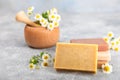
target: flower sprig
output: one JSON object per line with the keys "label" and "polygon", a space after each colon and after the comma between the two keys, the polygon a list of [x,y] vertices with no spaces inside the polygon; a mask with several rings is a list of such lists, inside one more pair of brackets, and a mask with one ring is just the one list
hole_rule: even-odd
{"label": "flower sprig", "polygon": [[104,40],[108,43],[110,50],[119,51],[120,47],[120,37],[116,38],[114,36],[113,32],[109,32],[107,35],[107,37],[104,37]]}
{"label": "flower sprig", "polygon": [[39,53],[41,54],[32,56],[29,62],[29,68],[32,69],[39,69],[40,67],[44,67],[44,68],[49,66],[53,63],[53,59],[51,55],[46,52],[41,52]]}
{"label": "flower sprig", "polygon": [[[41,14],[37,13],[34,14],[35,23],[38,24],[43,27],[47,28],[48,30],[52,30],[60,25],[59,24],[59,23],[61,19],[61,17],[58,13],[58,10],[56,8],[52,8],[52,9],[46,11]],[[34,8],[35,7],[30,7],[29,6],[28,11],[27,13],[29,17],[32,16]]]}

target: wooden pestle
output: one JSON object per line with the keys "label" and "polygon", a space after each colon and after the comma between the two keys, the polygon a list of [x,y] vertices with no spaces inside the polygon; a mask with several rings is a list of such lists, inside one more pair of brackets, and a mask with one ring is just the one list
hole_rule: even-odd
{"label": "wooden pestle", "polygon": [[30,20],[27,16],[24,11],[21,11],[16,14],[16,19],[18,22],[22,22],[29,25],[33,27],[39,27],[41,26],[37,24]]}

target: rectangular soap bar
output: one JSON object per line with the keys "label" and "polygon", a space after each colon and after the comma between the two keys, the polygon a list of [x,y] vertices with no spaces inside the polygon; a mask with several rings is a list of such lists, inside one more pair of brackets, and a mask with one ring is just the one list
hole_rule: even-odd
{"label": "rectangular soap bar", "polygon": [[104,40],[103,38],[92,38],[94,39],[91,38],[89,39],[73,39],[69,41],[72,43],[79,43],[92,44],[97,44],[98,46],[98,51],[105,51],[109,50],[109,46],[108,45]]}
{"label": "rectangular soap bar", "polygon": [[98,60],[103,60],[110,61],[111,59],[111,55],[109,51],[99,51],[98,54]]}
{"label": "rectangular soap bar", "polygon": [[74,70],[86,71],[91,72],[96,72],[97,70],[97,58],[98,50],[98,46],[94,44],[84,44],[68,43],[57,43],[55,58],[54,68],[59,69]]}

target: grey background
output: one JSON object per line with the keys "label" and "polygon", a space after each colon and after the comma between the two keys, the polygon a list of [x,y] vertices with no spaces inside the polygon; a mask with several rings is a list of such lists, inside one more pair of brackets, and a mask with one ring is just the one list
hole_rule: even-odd
{"label": "grey background", "polygon": [[99,69],[97,74],[93,74],[81,72],[67,71],[61,71],[57,72],[53,67],[43,68],[39,70],[30,71],[28,68],[28,62],[31,56],[37,54],[42,51],[47,51],[54,56],[55,52],[55,47],[53,47],[46,49],[34,49],[27,46],[24,39],[24,28],[25,24],[19,23],[15,21],[15,14],[20,10],[26,10],[30,5],[35,6],[36,10],[34,11],[39,12],[41,12],[47,9],[54,7],[58,8],[59,11],[62,17],[62,20],[60,26],[61,33],[60,34],[60,41],[63,42],[69,42],[70,39],[75,38],[91,38],[102,37],[106,36],[107,32],[112,31],[114,32],[117,38],[120,34],[120,0],[0,0],[0,80],[114,80],[119,80],[120,76],[119,77],[120,69],[120,54],[115,52],[111,52],[112,58],[111,62],[110,62],[113,66],[113,73],[112,73],[108,75],[104,74]]}

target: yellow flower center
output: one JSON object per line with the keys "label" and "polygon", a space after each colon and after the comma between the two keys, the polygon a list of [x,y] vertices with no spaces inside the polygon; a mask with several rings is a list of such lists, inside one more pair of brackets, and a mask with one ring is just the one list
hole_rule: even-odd
{"label": "yellow flower center", "polygon": [[113,42],[110,43],[113,45],[115,45],[115,43]]}
{"label": "yellow flower center", "polygon": [[108,39],[108,38],[104,38],[104,39],[107,43]]}
{"label": "yellow flower center", "polygon": [[33,63],[32,65],[31,63],[29,66],[30,69],[33,69],[34,67]]}
{"label": "yellow flower center", "polygon": [[116,41],[117,46],[119,43],[119,41]]}
{"label": "yellow flower center", "polygon": [[41,19],[41,22],[44,22],[44,19]]}
{"label": "yellow flower center", "polygon": [[119,51],[119,48],[117,47],[113,50],[118,51]]}
{"label": "yellow flower center", "polygon": [[46,62],[44,62],[43,66],[48,66],[48,63]]}
{"label": "yellow flower center", "polygon": [[29,12],[28,15],[31,15],[33,13]]}
{"label": "yellow flower center", "polygon": [[57,26],[58,24],[56,21],[54,25]]}
{"label": "yellow flower center", "polygon": [[34,59],[32,59],[32,62],[34,62]]}
{"label": "yellow flower center", "polygon": [[54,14],[53,16],[52,14],[51,18],[55,18]]}
{"label": "yellow flower center", "polygon": [[36,18],[40,18],[40,15],[36,15]]}
{"label": "yellow flower center", "polygon": [[111,33],[109,33],[108,36],[111,37],[114,35]]}
{"label": "yellow flower center", "polygon": [[110,71],[110,67],[109,66],[105,66],[104,69],[104,71],[109,72]]}
{"label": "yellow flower center", "polygon": [[48,59],[48,56],[44,56],[44,59]]}
{"label": "yellow flower center", "polygon": [[54,26],[50,25],[50,29],[51,28]]}
{"label": "yellow flower center", "polygon": [[32,7],[29,7],[28,10],[32,10]]}
{"label": "yellow flower center", "polygon": [[58,15],[57,17],[57,21],[59,19]]}

